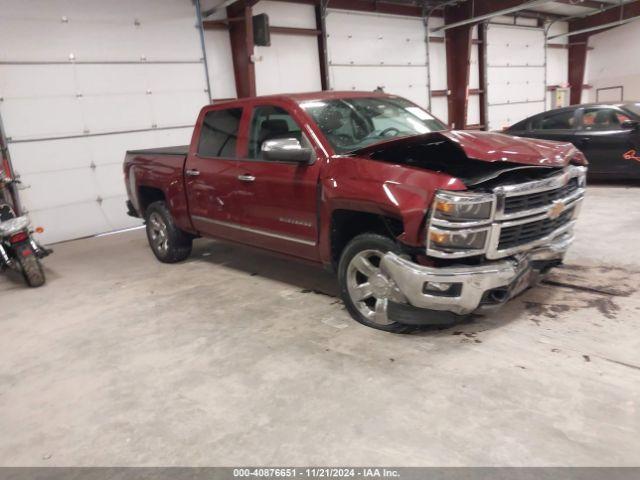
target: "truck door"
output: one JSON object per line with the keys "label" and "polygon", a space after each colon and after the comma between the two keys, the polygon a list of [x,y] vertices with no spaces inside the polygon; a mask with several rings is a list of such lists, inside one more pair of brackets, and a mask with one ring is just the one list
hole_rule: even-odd
{"label": "truck door", "polygon": [[604,106],[585,108],[582,112],[580,123],[581,127],[577,132],[577,145],[583,152],[589,162],[589,173],[597,175],[614,175],[622,177],[635,178],[640,177],[640,161],[630,161],[627,157],[629,152],[638,148],[638,131],[633,128],[623,128],[623,122],[631,120],[630,116],[615,107]]}
{"label": "truck door", "polygon": [[227,232],[223,227],[224,223],[232,220],[231,208],[237,184],[237,151],[239,146],[238,135],[243,108],[235,107],[207,111],[197,125],[193,138],[199,138],[191,148],[185,164],[185,182],[190,214],[194,226],[198,231],[209,235],[227,237]]}
{"label": "truck door", "polygon": [[310,146],[309,140],[301,127],[303,121],[298,121],[285,105],[267,104],[253,106],[248,127],[248,145],[246,154],[238,162],[238,174],[236,180],[237,199],[234,203],[233,217],[244,242],[308,259],[317,259],[318,221],[317,215],[319,162],[300,163],[277,159],[267,160],[263,158],[261,148],[264,141],[278,139],[296,139],[302,145]]}

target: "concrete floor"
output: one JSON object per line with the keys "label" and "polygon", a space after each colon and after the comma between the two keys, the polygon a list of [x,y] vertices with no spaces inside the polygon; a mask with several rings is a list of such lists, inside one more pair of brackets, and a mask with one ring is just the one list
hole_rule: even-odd
{"label": "concrete floor", "polygon": [[537,465],[638,465],[640,461],[640,252],[640,190],[636,187],[590,187],[568,264],[550,278],[559,285],[541,285],[513,301],[498,313],[451,329],[400,336],[379,332],[352,322],[337,299],[333,277],[322,271],[241,248],[204,240],[198,241],[191,260],[169,267],[153,259],[142,230],[62,244],[46,262],[48,285],[31,291],[10,277],[0,276],[0,466],[120,465]]}

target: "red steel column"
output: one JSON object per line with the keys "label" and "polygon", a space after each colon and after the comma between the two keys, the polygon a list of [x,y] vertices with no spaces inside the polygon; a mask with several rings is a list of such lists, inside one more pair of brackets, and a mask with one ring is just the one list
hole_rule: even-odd
{"label": "red steel column", "polygon": [[227,16],[229,20],[229,31],[232,54],[237,95],[238,98],[256,96],[256,90],[255,66],[251,58],[254,51],[252,8],[243,2],[238,2],[227,7]]}

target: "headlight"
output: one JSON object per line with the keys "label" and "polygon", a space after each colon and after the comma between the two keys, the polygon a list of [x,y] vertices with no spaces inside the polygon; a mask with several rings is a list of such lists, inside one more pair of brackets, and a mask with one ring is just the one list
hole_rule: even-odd
{"label": "headlight", "polygon": [[479,251],[485,248],[487,236],[487,230],[450,230],[452,231],[438,229],[431,227],[429,234],[429,245],[431,249],[436,249],[442,251],[448,251],[452,252],[459,251]]}
{"label": "headlight", "polygon": [[494,201],[494,196],[491,194],[485,194],[441,191],[436,194],[434,201],[434,205],[433,218],[450,222],[489,221],[492,217]]}

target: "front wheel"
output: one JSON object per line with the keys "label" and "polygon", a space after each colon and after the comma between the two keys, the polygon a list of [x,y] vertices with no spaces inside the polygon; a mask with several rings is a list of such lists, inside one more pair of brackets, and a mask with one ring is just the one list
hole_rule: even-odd
{"label": "front wheel", "polygon": [[386,275],[380,270],[380,262],[383,256],[388,252],[400,253],[398,247],[394,241],[387,237],[376,234],[361,234],[352,239],[345,248],[341,256],[338,269],[338,278],[340,286],[341,296],[347,309],[353,318],[364,325],[384,331],[396,333],[408,333],[415,328],[389,319],[387,314],[388,302],[394,298],[394,285]]}
{"label": "front wheel", "polygon": [[18,255],[17,260],[25,280],[28,286],[33,288],[42,286],[45,282],[45,275],[43,269],[39,260],[34,253],[31,253],[26,256]]}

